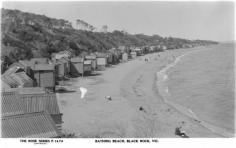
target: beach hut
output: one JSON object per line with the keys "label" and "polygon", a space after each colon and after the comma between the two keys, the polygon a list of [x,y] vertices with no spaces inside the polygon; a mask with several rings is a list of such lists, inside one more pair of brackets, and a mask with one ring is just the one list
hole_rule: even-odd
{"label": "beach hut", "polygon": [[33,67],[34,64],[33,63],[29,61],[27,64],[23,61],[18,61],[20,62],[16,62],[10,65],[8,69],[12,68],[13,67],[18,67],[24,70],[28,76],[32,78],[33,79],[34,78],[33,73],[33,71],[31,67]]}
{"label": "beach hut", "polygon": [[123,62],[128,61],[128,55],[125,51],[123,54],[122,52],[122,61],[125,61]]}
{"label": "beach hut", "polygon": [[36,86],[40,87],[44,87],[50,90],[55,90],[56,78],[55,69],[55,65],[53,64],[35,64],[33,69],[34,73],[34,77],[36,81]]}
{"label": "beach hut", "polygon": [[55,71],[57,80],[64,78],[67,74],[67,61],[60,59],[58,60],[56,60],[55,65]]}
{"label": "beach hut", "polygon": [[28,76],[23,70],[22,72],[20,72],[9,75],[10,78],[14,79],[18,82],[19,86],[17,87],[34,87],[35,85],[35,81]]}
{"label": "beach hut", "polygon": [[105,70],[105,68],[107,64],[106,57],[98,57],[96,58],[97,62],[97,70]]}
{"label": "beach hut", "polygon": [[140,56],[142,53],[142,49],[138,47],[137,47],[134,49],[132,50],[137,53],[136,56]]}
{"label": "beach hut", "polygon": [[85,60],[91,60],[91,64],[92,70],[96,70],[97,66],[96,56],[94,55],[88,55],[90,56],[85,56]]}
{"label": "beach hut", "polygon": [[86,74],[90,74],[92,70],[92,64],[91,60],[84,60],[84,58],[76,57],[75,58],[71,58],[71,74],[75,76]]}
{"label": "beach hut", "polygon": [[31,87],[35,86],[35,82],[31,77],[27,75],[23,68],[21,68],[17,66],[13,66],[11,67],[6,71],[5,72],[1,77],[1,79],[4,83],[3,88],[8,88],[8,87],[12,88],[23,87]]}
{"label": "beach hut", "polygon": [[92,60],[84,60],[84,73],[87,74],[91,74],[92,68]]}
{"label": "beach hut", "polygon": [[119,49],[113,48],[108,51],[111,55],[112,59],[111,65],[112,64],[117,64],[121,61],[119,60],[122,59],[122,53]]}
{"label": "beach hut", "polygon": [[99,53],[99,55],[98,53],[96,57],[97,65],[97,70],[105,70],[105,68],[107,65],[107,56],[105,54]]}
{"label": "beach hut", "polygon": [[113,64],[113,54],[109,52],[107,54],[106,52],[107,60],[108,65],[109,64]]}
{"label": "beach hut", "polygon": [[83,67],[84,63],[83,65],[84,59],[80,57],[73,57],[75,58],[71,58],[71,66],[70,64],[71,68],[70,67],[71,71],[71,75],[76,76],[81,75],[79,74],[83,74],[84,70],[83,72]]}
{"label": "beach hut", "polygon": [[137,53],[133,51],[130,53],[132,59],[135,59],[137,57]]}
{"label": "beach hut", "polygon": [[52,61],[55,65],[56,73],[57,80],[58,79],[60,79],[65,77],[69,75],[70,73],[70,59],[66,57],[61,57],[59,58],[53,58]]}

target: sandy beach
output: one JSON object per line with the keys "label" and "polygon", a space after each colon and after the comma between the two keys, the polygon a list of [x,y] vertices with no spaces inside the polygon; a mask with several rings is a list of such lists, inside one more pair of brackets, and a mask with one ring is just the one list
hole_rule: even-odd
{"label": "sandy beach", "polygon": [[[97,137],[133,138],[138,137],[160,137],[158,138],[167,137],[165,138],[180,137],[175,135],[175,128],[181,126],[182,128],[189,137],[221,137],[223,136],[215,133],[198,123],[199,121],[184,114],[183,114],[164,101],[159,92],[156,84],[157,80],[157,72],[164,68],[165,66],[174,62],[177,57],[192,51],[201,49],[202,50],[209,48],[207,47],[199,47],[191,49],[181,49],[145,55],[130,61],[109,67],[104,71],[99,71],[94,73],[93,76],[89,76],[82,78],[74,78],[69,81],[63,82],[71,89],[76,90],[75,92],[63,93],[57,93],[59,105],[63,115],[63,131],[70,133],[74,133],[78,137],[90,138]],[[80,98],[80,87],[85,87],[88,91],[83,99]],[[105,96],[111,96],[111,100],[105,99]],[[145,62],[145,58],[149,58],[149,62]]]}

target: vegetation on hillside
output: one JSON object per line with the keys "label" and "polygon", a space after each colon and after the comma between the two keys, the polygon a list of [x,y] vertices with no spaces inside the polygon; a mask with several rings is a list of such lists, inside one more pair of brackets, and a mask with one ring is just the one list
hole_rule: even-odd
{"label": "vegetation on hillside", "polygon": [[70,22],[66,21],[66,20],[50,18],[43,15],[38,15],[30,13],[27,13],[16,10],[2,9],[2,18],[1,25],[2,29],[1,52],[1,56],[2,64],[10,64],[18,60],[27,59],[34,57],[50,57],[51,53],[58,52],[67,49],[71,49],[75,51],[76,55],[78,55],[84,52],[88,53],[98,51],[105,51],[111,48],[125,45],[126,46],[135,46],[154,45],[158,45],[163,44],[167,46],[174,47],[181,47],[182,44],[187,43],[214,42],[197,40],[193,41],[183,39],[168,37],[170,38],[164,38],[158,35],[149,36],[141,34],[132,35],[118,30],[111,32],[106,33],[77,30],[72,27]]}

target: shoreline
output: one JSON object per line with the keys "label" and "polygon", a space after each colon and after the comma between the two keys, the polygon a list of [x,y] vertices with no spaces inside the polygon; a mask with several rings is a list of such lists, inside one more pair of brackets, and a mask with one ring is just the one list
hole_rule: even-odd
{"label": "shoreline", "polygon": [[[156,97],[160,98],[159,103],[159,105],[154,106],[157,107],[162,107],[165,108],[169,113],[170,108],[168,107],[171,107],[171,110],[176,110],[175,112],[179,112],[176,114],[181,114],[180,120],[183,120],[181,121],[176,121],[180,119],[175,119],[173,116],[169,118],[173,118],[172,121],[173,126],[177,126],[179,123],[180,122],[184,121],[185,123],[190,124],[187,126],[197,126],[193,128],[195,129],[193,130],[197,132],[195,133],[190,133],[192,138],[193,137],[200,137],[201,134],[195,134],[198,133],[197,129],[201,128],[200,132],[201,131],[203,133],[208,133],[202,137],[222,137],[221,136],[217,134],[219,136],[216,136],[214,133],[214,136],[208,132],[203,131],[206,127],[201,126],[203,125],[193,125],[195,124],[199,124],[195,122],[197,121],[190,121],[184,117],[184,118],[181,116],[186,116],[171,106],[169,104],[165,103],[163,99],[160,95],[160,94],[156,88],[156,81],[153,81],[152,90],[152,92],[150,92],[149,96],[143,96],[146,97],[152,97],[156,99]],[[155,80],[157,79],[156,74],[157,71],[161,71],[163,68],[164,66],[164,69],[167,65],[172,63],[173,61],[170,63],[169,64],[170,60],[166,60],[167,63],[166,64],[157,66],[158,68],[155,66],[156,72],[154,69],[153,74],[154,75],[153,80]],[[156,121],[158,125],[158,122],[163,122],[164,121],[166,120],[170,120],[172,119],[166,119],[164,117],[162,121],[161,121],[162,119],[160,119]],[[173,135],[171,136],[171,134],[167,136],[164,133],[163,135],[165,136],[157,136],[159,137],[177,137]],[[189,49],[181,49],[185,51],[179,55],[182,55],[183,53],[190,52]],[[173,56],[175,51],[174,51],[170,51],[168,56]],[[130,104],[135,104],[129,97],[125,97],[132,103]],[[160,111],[156,111],[159,113],[149,113],[152,114],[156,114],[160,113]],[[186,126],[185,129],[190,128]],[[193,50],[197,50],[195,49],[190,49]],[[136,96],[140,96],[139,94]],[[178,51],[176,51],[176,52],[180,52]],[[151,95],[155,94],[154,95],[154,96]],[[157,98],[156,102],[158,100]],[[162,111],[161,111],[162,113],[164,112]],[[188,115],[187,118],[189,118]],[[192,120],[192,119],[193,118],[189,119]],[[144,85],[143,88],[145,87]],[[166,125],[161,125],[164,126]],[[173,130],[174,132],[174,127]],[[170,133],[169,129],[168,130]],[[192,129],[187,129],[190,130]],[[209,128],[208,130],[210,131]],[[144,99],[143,97],[142,99]],[[152,104],[151,102],[150,104]],[[161,116],[163,117],[165,116]],[[169,124],[168,122],[167,124]],[[191,135],[193,134],[193,136]],[[127,80],[126,81],[127,83]],[[163,104],[164,103],[164,106]]]}
{"label": "shoreline", "polygon": [[195,52],[203,52],[201,51],[205,49],[197,49],[199,50],[191,51],[177,57],[174,62],[171,63],[167,65],[159,71],[157,72],[156,77],[157,77],[156,82],[156,88],[162,97],[163,101],[177,110],[183,114],[193,119],[203,126],[215,133],[221,135],[225,137],[233,137],[234,135],[230,133],[226,130],[224,128],[218,127],[214,125],[208,123],[202,120],[189,108],[182,106],[181,105],[170,101],[168,98],[170,95],[168,91],[165,90],[168,90],[168,85],[164,90],[165,84],[163,84],[167,79],[168,75],[166,73],[168,70],[176,66],[184,57],[194,53]]}
{"label": "shoreline", "polygon": [[[222,137],[212,132],[164,102],[160,94],[156,88],[156,73],[167,65],[173,62],[173,58],[196,49],[179,49],[177,50],[148,54],[127,62],[119,64],[100,72],[99,75],[83,78],[85,79],[78,78],[74,79],[67,83],[77,91],[72,93],[59,94],[58,96],[60,105],[63,115],[63,129],[66,131],[73,132],[81,138],[91,137],[112,138],[146,138],[150,137],[167,138],[175,138],[180,137],[175,135],[175,128],[181,125],[189,137]],[[86,88],[88,91],[84,99],[80,99],[80,94],[79,89],[81,86]],[[103,98],[108,95],[113,99],[109,101]],[[149,62],[145,62],[144,58],[148,58]],[[144,110],[139,110],[141,106]],[[202,49],[207,47],[198,47]]]}

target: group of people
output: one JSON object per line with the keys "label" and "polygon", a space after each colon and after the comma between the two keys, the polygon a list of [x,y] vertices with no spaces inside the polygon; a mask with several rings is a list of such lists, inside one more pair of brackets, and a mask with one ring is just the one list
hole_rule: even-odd
{"label": "group of people", "polygon": [[[145,58],[144,61],[146,62],[148,62],[152,59],[150,58]],[[160,56],[160,54],[156,55],[159,57],[154,56],[156,57],[153,59],[157,60]]]}
{"label": "group of people", "polygon": [[150,60],[147,58],[145,58],[145,62],[148,62]]}

